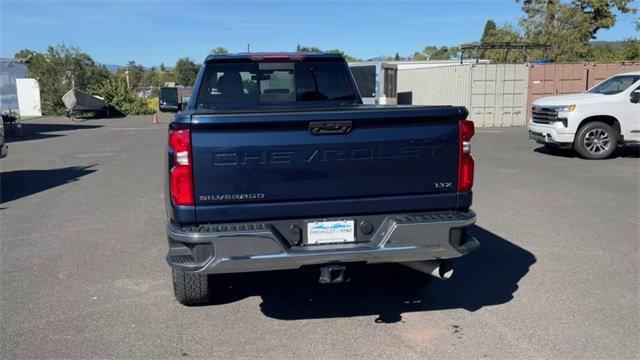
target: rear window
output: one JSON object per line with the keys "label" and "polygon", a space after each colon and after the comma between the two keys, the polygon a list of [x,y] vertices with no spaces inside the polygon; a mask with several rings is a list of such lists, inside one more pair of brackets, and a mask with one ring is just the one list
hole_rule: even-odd
{"label": "rear window", "polygon": [[212,63],[205,66],[202,82],[198,93],[197,106],[201,108],[208,108],[228,104],[257,103],[276,103],[322,101],[353,101],[357,100],[347,69],[346,65],[340,62],[325,62],[304,61],[287,63],[278,62],[270,63]]}

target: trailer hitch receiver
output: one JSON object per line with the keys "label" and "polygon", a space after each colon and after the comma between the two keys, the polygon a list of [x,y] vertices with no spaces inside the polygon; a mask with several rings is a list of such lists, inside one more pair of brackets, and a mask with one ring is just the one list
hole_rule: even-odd
{"label": "trailer hitch receiver", "polygon": [[328,265],[330,266],[325,266],[320,269],[319,283],[323,284],[340,283],[344,282],[344,276],[345,266],[341,265]]}

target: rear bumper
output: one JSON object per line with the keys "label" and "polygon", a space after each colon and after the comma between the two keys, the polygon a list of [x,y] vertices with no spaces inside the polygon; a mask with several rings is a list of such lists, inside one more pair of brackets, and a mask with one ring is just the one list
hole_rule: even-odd
{"label": "rear bumper", "polygon": [[159,105],[160,112],[161,111],[177,111],[179,110],[179,106],[176,104],[162,104],[164,105]]}
{"label": "rear bumper", "polygon": [[218,231],[201,231],[202,227],[195,229],[180,228],[171,224],[166,227],[170,246],[167,256],[167,261],[172,268],[202,273],[232,273],[273,270],[296,269],[306,265],[359,262],[374,263],[405,262],[459,257],[480,246],[478,241],[467,233],[466,228],[475,222],[475,214],[471,211],[467,212],[454,212],[415,214],[400,214],[386,216],[369,241],[350,244],[311,246],[292,245],[281,236],[275,228],[269,224],[242,224],[227,226],[204,226],[208,230],[214,229]]}

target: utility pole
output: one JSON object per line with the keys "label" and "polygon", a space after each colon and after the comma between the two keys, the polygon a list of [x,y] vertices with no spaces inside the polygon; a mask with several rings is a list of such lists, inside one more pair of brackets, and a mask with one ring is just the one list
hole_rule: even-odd
{"label": "utility pole", "polygon": [[250,51],[250,45],[248,42],[247,47],[247,53],[251,52]]}
{"label": "utility pole", "polygon": [[125,70],[126,79],[127,87],[128,91],[130,88],[129,71],[129,67],[128,64]]}
{"label": "utility pole", "polygon": [[71,82],[72,88],[76,89],[75,88],[75,77],[73,73],[74,72],[68,71],[67,72],[67,73]]}

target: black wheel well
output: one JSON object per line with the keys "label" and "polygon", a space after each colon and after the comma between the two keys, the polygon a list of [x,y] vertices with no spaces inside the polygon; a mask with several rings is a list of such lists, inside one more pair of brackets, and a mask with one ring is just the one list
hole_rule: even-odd
{"label": "black wheel well", "polygon": [[614,128],[618,132],[618,136],[622,137],[620,124],[616,118],[612,116],[608,115],[596,115],[583,119],[580,124],[577,131],[579,131],[582,127],[591,122],[596,122],[596,121],[605,123]]}

